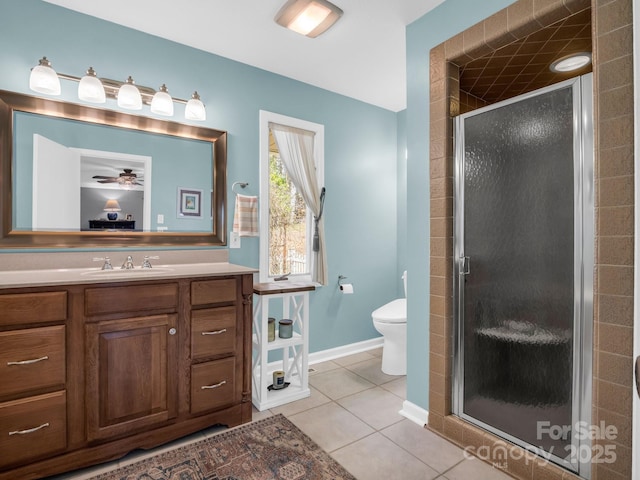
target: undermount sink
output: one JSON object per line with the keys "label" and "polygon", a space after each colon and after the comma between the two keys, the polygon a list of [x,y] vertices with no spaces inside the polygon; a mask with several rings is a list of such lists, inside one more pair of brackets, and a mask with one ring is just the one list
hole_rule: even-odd
{"label": "undermount sink", "polygon": [[141,276],[163,274],[172,272],[175,269],[168,267],[153,267],[144,269],[140,268],[128,269],[115,268],[111,270],[93,270],[82,273],[82,275],[89,276]]}

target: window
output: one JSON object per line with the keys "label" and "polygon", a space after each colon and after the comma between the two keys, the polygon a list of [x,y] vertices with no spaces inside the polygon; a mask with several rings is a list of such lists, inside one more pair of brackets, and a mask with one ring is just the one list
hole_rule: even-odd
{"label": "window", "polygon": [[301,194],[294,185],[280,156],[277,143],[269,127],[273,123],[303,130],[314,134],[314,159],[319,184],[323,185],[323,126],[297,119],[268,112],[260,111],[260,218],[261,229],[260,244],[260,282],[267,282],[284,275],[310,281],[313,262],[312,244],[314,219]]}

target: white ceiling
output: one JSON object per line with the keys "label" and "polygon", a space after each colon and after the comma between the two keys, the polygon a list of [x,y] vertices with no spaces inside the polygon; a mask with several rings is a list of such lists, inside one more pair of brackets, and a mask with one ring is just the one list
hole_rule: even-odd
{"label": "white ceiling", "polygon": [[74,0],[45,0],[51,3],[206,51],[288,77],[394,111],[406,109],[406,82],[405,27],[445,0],[333,0],[344,12],[342,18],[329,30],[314,40],[288,30],[276,24],[273,18],[286,0],[120,0],[98,1]]}

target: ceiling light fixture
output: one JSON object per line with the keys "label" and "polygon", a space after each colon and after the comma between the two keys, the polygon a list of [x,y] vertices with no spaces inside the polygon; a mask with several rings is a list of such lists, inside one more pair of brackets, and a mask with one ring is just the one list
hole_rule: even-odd
{"label": "ceiling light fixture", "polygon": [[577,70],[591,63],[591,54],[588,52],[579,52],[581,53],[572,54],[561,58],[553,62],[549,67],[552,72],[559,73],[565,73]]}
{"label": "ceiling light fixture", "polygon": [[207,120],[205,107],[196,91],[189,100],[171,97],[168,92],[166,85],[162,85],[158,91],[146,86],[136,85],[131,76],[124,82],[103,78],[98,78],[94,69],[90,66],[83,78],[63,73],[57,73],[51,66],[51,62],[44,56],[37,66],[32,68],[29,83],[30,89],[39,93],[50,95],[61,95],[60,79],[78,82],[78,99],[93,103],[105,103],[106,98],[117,99],[118,107],[135,110],[140,110],[143,105],[150,105],[152,113],[159,115],[170,116],[174,114],[174,103],[186,104],[185,119],[201,121]]}
{"label": "ceiling light fixture", "polygon": [[340,8],[326,0],[288,0],[286,4],[280,9],[275,18],[276,23],[303,35],[314,38],[326,31],[330,27],[344,14]]}

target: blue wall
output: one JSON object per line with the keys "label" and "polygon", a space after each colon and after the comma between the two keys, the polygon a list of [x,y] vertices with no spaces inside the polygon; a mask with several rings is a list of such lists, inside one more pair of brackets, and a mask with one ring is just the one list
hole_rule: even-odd
{"label": "blue wall", "polygon": [[[328,192],[325,211],[330,284],[312,295],[311,352],[377,337],[369,316],[372,310],[402,293],[400,275],[406,267],[409,271],[409,354],[407,388],[408,400],[423,408],[428,409],[429,241],[429,104],[428,69],[430,49],[513,2],[509,0],[448,0],[407,28],[408,110],[397,114],[243,64],[35,0],[0,0],[0,88],[30,94],[28,86],[29,70],[46,54],[58,71],[79,76],[91,64],[101,76],[123,80],[131,74],[140,85],[156,86],[165,82],[173,95],[186,99],[197,88],[208,108],[206,126],[229,131],[228,182],[249,181],[248,194],[258,194],[258,111],[262,109],[325,125],[325,184]],[[258,239],[242,238],[242,249],[230,251],[230,261],[258,268]],[[336,289],[338,274],[346,275],[355,286],[356,295],[342,297]],[[63,81],[63,99],[76,102],[75,84]],[[113,101],[108,101],[107,108],[117,109]],[[153,116],[145,109],[143,114]]]}
{"label": "blue wall", "polygon": [[[397,274],[398,256],[397,227],[397,114],[392,112],[230,60],[36,0],[0,0],[0,89],[29,94],[28,83],[30,70],[44,54],[48,57],[57,71],[79,76],[92,65],[100,76],[123,80],[131,74],[138,84],[156,87],[165,82],[173,96],[187,98],[197,89],[208,108],[205,126],[228,131],[228,185],[236,181],[250,182],[246,194],[258,194],[259,156],[259,110],[266,110],[322,124],[325,128],[325,183],[327,190],[325,212],[330,284],[312,294],[311,309],[310,351],[317,351],[377,337],[370,315],[372,310],[396,297],[400,283]],[[230,250],[231,262],[258,268],[258,238],[242,238],[242,249]],[[343,296],[337,292],[338,274],[347,275],[355,288],[355,295]],[[62,99],[78,103],[75,82],[62,81]],[[114,101],[108,100],[106,108],[117,109]],[[153,116],[145,106],[142,115]],[[230,191],[227,202],[233,205]]]}
{"label": "blue wall", "polygon": [[406,118],[407,145],[408,151],[407,176],[407,256],[409,260],[408,305],[408,358],[407,399],[422,408],[428,409],[429,335],[429,214],[430,210],[429,163],[429,52],[434,47],[510,4],[514,0],[447,0],[439,6],[407,27],[407,86],[408,92]]}

